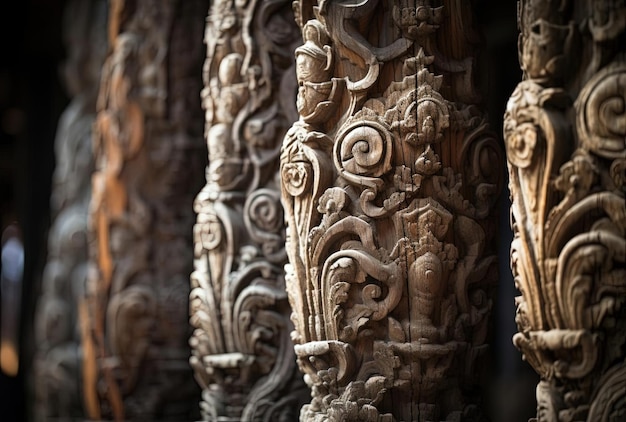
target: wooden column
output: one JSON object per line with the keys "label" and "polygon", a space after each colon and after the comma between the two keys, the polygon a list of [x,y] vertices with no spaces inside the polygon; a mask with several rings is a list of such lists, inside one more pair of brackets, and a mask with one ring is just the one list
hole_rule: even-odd
{"label": "wooden column", "polygon": [[622,1],[550,1],[524,0],[519,3],[519,57],[524,76],[508,102],[504,129],[512,199],[512,220],[515,236],[511,249],[511,264],[517,286],[522,294],[518,299],[516,320],[520,331],[513,341],[542,379],[537,387],[537,421],[605,421],[622,419],[626,413],[626,305],[626,68],[626,4]]}
{"label": "wooden column", "polygon": [[293,2],[305,43],[296,49],[299,121],[293,125],[284,140],[281,158],[282,197],[288,220],[287,250],[289,257],[287,288],[292,309],[298,362],[312,391],[313,400],[301,410],[301,421],[433,421],[482,420],[480,401],[481,368],[486,367],[488,325],[494,287],[497,280],[493,238],[495,225],[492,207],[501,186],[505,158],[479,107],[473,74],[476,36],[472,29],[471,2],[447,1],[301,1]]}
{"label": "wooden column", "polygon": [[96,169],[93,179],[93,195],[90,207],[91,253],[95,265],[90,274],[86,304],[81,310],[85,325],[83,381],[88,415],[92,419],[191,420],[199,394],[188,363],[188,276],[192,260],[193,197],[200,188],[199,182],[205,163],[202,136],[202,112],[200,104],[203,16],[208,6],[205,0],[114,0],[109,3],[109,54],[103,69],[94,139]]}
{"label": "wooden column", "polygon": [[195,247],[195,270],[191,277],[191,323],[195,328],[190,341],[193,348],[192,362],[196,378],[203,390],[201,408],[203,419],[211,421],[293,421],[309,395],[296,365],[290,333],[293,328],[289,320],[290,310],[285,290],[284,267],[286,262],[284,214],[281,206],[278,173],[280,146],[287,129],[298,118],[295,104],[297,88],[293,63],[293,51],[301,39],[289,0],[214,1],[208,14],[205,38],[207,48],[202,99],[206,115],[205,137],[207,141],[209,162],[206,172],[206,185],[196,199],[194,207],[198,215],[194,229]]}
{"label": "wooden column", "polygon": [[42,292],[37,305],[35,332],[37,350],[34,362],[35,390],[36,397],[34,414],[36,420],[81,418],[85,416],[82,396],[81,363],[81,334],[78,315],[79,304],[84,300],[88,264],[87,241],[87,221],[91,187],[90,181],[94,166],[92,150],[92,129],[96,114],[96,100],[101,69],[107,52],[106,35],[107,9],[105,0],[89,1],[75,0],[67,4],[64,17],[64,40],[68,56],[63,67],[63,76],[70,102],[60,118],[55,141],[56,168],[53,176],[51,210],[52,222],[48,236],[48,255],[42,282]]}

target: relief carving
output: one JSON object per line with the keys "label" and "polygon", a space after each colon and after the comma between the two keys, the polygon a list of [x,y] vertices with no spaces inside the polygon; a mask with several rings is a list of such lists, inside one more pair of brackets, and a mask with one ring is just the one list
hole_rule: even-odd
{"label": "relief carving", "polygon": [[78,322],[79,306],[84,297],[88,266],[87,241],[87,229],[88,206],[91,195],[90,177],[93,171],[92,142],[92,127],[95,120],[97,89],[101,68],[106,55],[106,1],[83,2],[79,0],[68,3],[65,12],[64,40],[68,54],[63,70],[64,81],[71,101],[60,118],[55,143],[56,168],[53,177],[51,207],[52,224],[48,236],[48,256],[42,279],[42,292],[36,309],[35,335],[37,350],[34,365],[36,403],[35,420],[82,418],[85,414],[82,397],[81,378],[81,332]]}
{"label": "relief carving", "polygon": [[626,213],[626,118],[624,110],[626,87],[626,59],[623,48],[626,25],[626,4],[622,1],[550,1],[524,0],[519,3],[520,28],[519,55],[524,76],[507,104],[504,130],[512,200],[512,224],[515,235],[511,248],[511,263],[516,285],[522,294],[517,299],[517,322],[519,331],[512,340],[541,378],[537,391],[537,421],[619,420],[626,412],[626,370],[624,349],[626,326]]}
{"label": "relief carving", "polygon": [[188,362],[189,354],[187,320],[189,287],[186,276],[191,272],[193,211],[189,208],[205,163],[202,157],[202,112],[196,94],[200,89],[202,15],[207,6],[207,1],[158,0],[144,1],[115,0],[109,3],[109,55],[103,68],[94,138],[96,169],[92,179],[93,195],[90,206],[90,251],[94,264],[89,276],[86,305],[81,316],[88,325],[84,339],[84,392],[89,418],[96,419],[186,420],[196,417],[192,410],[198,394]]}
{"label": "relief carving", "polygon": [[[479,371],[487,354],[488,321],[497,277],[492,239],[494,228],[492,207],[502,185],[502,151],[477,104],[471,75],[474,47],[466,38],[471,16],[470,5],[451,2],[385,2],[307,1],[295,1],[296,19],[302,30],[304,44],[296,50],[299,119],[285,136],[281,156],[282,199],[288,223],[286,280],[294,327],[293,337],[299,366],[312,390],[312,402],[301,409],[300,421],[481,420]],[[452,47],[443,39],[460,39],[459,45]]]}
{"label": "relief carving", "polygon": [[194,202],[197,220],[194,230],[194,271],[191,276],[190,313],[194,331],[191,337],[192,355],[190,361],[202,390],[201,412],[204,421],[229,421],[294,420],[309,393],[297,368],[289,334],[292,328],[283,267],[286,262],[284,216],[277,177],[281,142],[290,124],[297,119],[295,99],[297,88],[293,63],[293,51],[301,39],[289,0],[235,2],[220,0],[213,3],[208,15],[205,36],[207,48],[202,99],[206,121],[205,133],[209,162],[206,172],[206,184]]}

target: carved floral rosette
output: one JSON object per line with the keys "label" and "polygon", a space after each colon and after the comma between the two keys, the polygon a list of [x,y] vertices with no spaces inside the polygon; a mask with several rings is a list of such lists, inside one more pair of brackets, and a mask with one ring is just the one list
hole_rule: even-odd
{"label": "carved floral rosette", "polygon": [[307,396],[306,387],[298,370],[289,334],[291,330],[283,267],[286,261],[284,219],[277,179],[281,142],[290,123],[296,120],[295,99],[296,89],[292,53],[301,38],[294,20],[290,2],[284,0],[252,1],[214,1],[208,15],[205,36],[207,55],[204,68],[203,106],[206,113],[206,130],[209,164],[206,170],[206,184],[195,200],[197,220],[194,230],[195,247],[190,300],[191,323],[193,327],[191,363],[202,392],[201,413],[205,421],[241,421],[293,420]]}
{"label": "carved floral rosette", "polygon": [[623,1],[531,1],[520,1],[520,60],[525,77],[512,95],[507,106],[504,130],[512,200],[512,224],[515,235],[511,249],[511,265],[520,295],[517,299],[517,321],[519,332],[513,341],[542,379],[537,388],[537,421],[621,420],[626,413],[626,309],[624,305],[626,296],[626,58],[622,47],[626,32],[626,6]]}
{"label": "carved floral rosette", "polygon": [[296,50],[299,119],[285,137],[281,157],[282,197],[288,220],[287,255],[287,286],[295,330],[293,334],[298,363],[312,389],[312,402],[301,409],[301,421],[480,420],[478,368],[487,351],[486,339],[496,273],[494,249],[489,245],[494,227],[490,211],[501,184],[501,150],[475,103],[471,75],[473,50],[467,41],[454,52],[439,45],[440,38],[458,38],[463,19],[471,16],[466,5],[450,5],[449,12],[428,2],[384,2],[302,1],[295,4],[296,18],[302,29],[304,44]]}
{"label": "carved floral rosette", "polygon": [[203,13],[208,6],[206,0],[115,0],[109,2],[109,55],[103,67],[94,137],[96,169],[92,179],[93,193],[90,206],[90,251],[94,265],[89,275],[86,305],[81,316],[85,334],[83,338],[83,387],[88,417],[92,419],[187,420],[196,417],[194,411],[198,393],[188,361],[189,355],[187,321],[189,287],[188,275],[191,270],[193,212],[189,206],[193,200],[205,163],[202,157],[202,110],[196,94],[201,88],[200,74],[202,54]]}

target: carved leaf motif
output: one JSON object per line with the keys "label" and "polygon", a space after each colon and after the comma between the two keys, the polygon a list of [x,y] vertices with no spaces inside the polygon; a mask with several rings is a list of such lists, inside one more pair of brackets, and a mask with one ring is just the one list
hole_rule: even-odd
{"label": "carved leaf motif", "polygon": [[[394,263],[386,264],[363,251],[352,250],[348,251],[337,252],[327,258],[321,275],[322,291],[332,293],[327,297],[323,297],[324,308],[322,311],[330,316],[336,314],[339,318],[326,326],[326,337],[332,340],[337,339],[348,342],[353,341],[360,330],[370,319],[376,321],[382,319],[397,305],[402,293],[399,274],[399,266]],[[356,289],[360,290],[356,298],[350,292],[350,288],[342,284],[346,283],[357,285]],[[333,286],[340,282],[340,288],[344,295],[334,296],[335,290]],[[340,312],[336,309],[346,305],[350,307]],[[352,299],[351,303],[344,304],[348,299]]]}

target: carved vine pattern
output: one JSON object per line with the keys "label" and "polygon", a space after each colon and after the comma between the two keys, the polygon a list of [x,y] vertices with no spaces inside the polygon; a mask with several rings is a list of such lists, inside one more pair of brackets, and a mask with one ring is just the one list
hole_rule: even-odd
{"label": "carved vine pattern", "polygon": [[[287,249],[289,260],[286,273],[298,362],[312,391],[312,401],[301,410],[301,421],[479,420],[481,412],[475,395],[479,362],[485,357],[488,322],[496,276],[494,251],[489,245],[493,230],[491,209],[500,188],[502,152],[478,107],[472,79],[472,55],[469,4],[458,2],[304,1],[293,3],[305,43],[296,50],[299,119],[285,136],[281,156],[282,196],[288,223]],[[461,47],[451,50],[441,39],[459,39]]]}
{"label": "carved vine pattern", "polygon": [[517,299],[517,322],[519,331],[513,341],[541,378],[537,391],[537,421],[620,420],[626,413],[626,368],[625,363],[626,299],[626,59],[623,48],[626,37],[626,6],[624,1],[546,1],[524,0],[519,3],[519,57],[524,76],[508,102],[504,128],[512,201],[512,224],[515,235],[511,249],[511,265],[520,295]]}
{"label": "carved vine pattern", "polygon": [[193,211],[186,205],[192,202],[205,163],[202,159],[201,108],[195,93],[200,91],[199,73],[201,68],[203,20],[201,16],[208,6],[206,1],[158,0],[145,1],[115,0],[110,2],[108,23],[110,52],[103,68],[94,138],[96,170],[93,176],[93,194],[90,206],[91,253],[94,265],[87,288],[89,333],[84,339],[84,392],[88,416],[93,419],[190,420],[198,392],[188,362],[188,331],[181,327],[186,327],[189,295],[188,275],[191,270]]}
{"label": "carved vine pattern", "polygon": [[197,220],[194,230],[195,247],[190,300],[191,323],[193,327],[191,363],[197,380],[203,389],[201,407],[203,420],[238,421],[294,420],[307,395],[306,387],[298,370],[289,334],[291,330],[283,267],[286,261],[284,218],[277,179],[281,142],[289,126],[297,117],[295,106],[296,85],[293,64],[293,48],[301,41],[289,0],[222,1],[213,2],[208,15],[205,36],[207,48],[202,99],[206,120],[205,136],[207,141],[209,162],[206,172],[206,184],[194,202]]}

